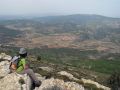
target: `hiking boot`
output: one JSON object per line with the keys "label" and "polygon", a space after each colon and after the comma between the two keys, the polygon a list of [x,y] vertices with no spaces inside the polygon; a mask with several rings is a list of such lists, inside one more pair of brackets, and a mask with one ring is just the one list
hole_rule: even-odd
{"label": "hiking boot", "polygon": [[41,85],[41,81],[36,82],[34,83],[35,85],[35,87],[39,87]]}

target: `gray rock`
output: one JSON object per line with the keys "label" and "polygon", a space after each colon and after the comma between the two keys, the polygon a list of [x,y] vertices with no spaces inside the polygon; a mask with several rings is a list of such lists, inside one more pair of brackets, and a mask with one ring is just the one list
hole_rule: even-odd
{"label": "gray rock", "polygon": [[12,57],[4,53],[1,53],[0,55],[0,59],[6,60],[10,61],[12,58]]}
{"label": "gray rock", "polygon": [[3,77],[10,73],[10,71],[9,67],[10,63],[7,61],[3,61],[1,62],[0,63],[0,77]]}
{"label": "gray rock", "polygon": [[76,78],[71,74],[65,71],[61,71],[57,73],[64,76],[65,76],[72,80],[78,81],[79,79]]}
{"label": "gray rock", "polygon": [[63,80],[51,78],[52,79],[47,79],[43,81],[41,86],[40,86],[38,90],[84,90],[84,87],[83,86],[78,84],[79,83],[71,82],[64,82]]}
{"label": "gray rock", "polygon": [[31,80],[28,75],[24,74],[25,75],[21,75],[16,73],[12,73],[10,74],[9,74],[2,79],[0,81],[0,90],[30,90],[31,88],[31,84],[32,86]]}
{"label": "gray rock", "polygon": [[81,81],[85,84],[83,85],[87,85],[87,84],[92,86],[92,85],[96,86],[97,89],[100,90],[100,89],[105,90],[112,90],[110,88],[102,85],[96,82],[89,79],[86,79],[82,78]]}
{"label": "gray rock", "polygon": [[53,70],[53,68],[49,67],[38,67],[41,69],[45,71],[52,72]]}

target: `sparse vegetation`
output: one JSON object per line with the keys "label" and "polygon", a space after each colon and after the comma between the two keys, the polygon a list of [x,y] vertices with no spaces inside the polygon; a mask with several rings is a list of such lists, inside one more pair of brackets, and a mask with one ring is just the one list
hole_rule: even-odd
{"label": "sparse vegetation", "polygon": [[41,61],[41,56],[38,56],[37,59],[39,61]]}
{"label": "sparse vegetation", "polygon": [[120,72],[114,72],[110,77],[108,80],[108,84],[111,86],[112,90],[119,90],[120,86]]}
{"label": "sparse vegetation", "polygon": [[[30,50],[30,52],[36,54],[34,55],[38,56],[40,55],[42,59],[41,60],[41,61],[45,61],[44,60],[48,62],[51,62],[55,64],[59,64],[69,66],[80,68],[81,68],[94,71],[108,74],[112,74],[115,70],[118,71],[120,70],[120,66],[119,64],[120,62],[119,57],[117,54],[116,57],[113,53],[113,56],[117,59],[112,60],[108,60],[108,59],[104,57],[105,58],[102,58],[94,60],[89,59],[88,56],[89,54],[94,55],[98,54],[97,53],[97,51],[80,51],[75,49],[59,48],[61,49],[56,48],[58,49],[36,49]],[[110,56],[111,58],[111,55]]]}
{"label": "sparse vegetation", "polygon": [[[107,79],[114,71],[119,72],[120,70],[120,47],[119,49],[120,43],[120,19],[111,18],[100,16],[95,15],[91,16],[87,15],[72,15],[68,16],[48,17],[43,17],[35,19],[27,20],[17,20],[1,21],[0,24],[0,43],[4,44],[0,46],[0,52],[4,52],[10,55],[15,55],[19,49],[18,47],[29,47],[33,49],[28,49],[29,55],[29,60],[34,71],[39,73],[47,78],[54,76],[54,77],[64,79],[65,81],[69,80],[68,78],[61,76],[57,75],[56,72],[63,70],[70,72],[74,75],[75,75],[79,78],[84,77],[93,79],[101,83],[107,84],[106,83],[103,79],[107,80]],[[119,85],[119,74],[114,73],[111,77],[110,80],[112,86]],[[44,65],[45,65],[51,66],[56,69],[54,71],[50,73],[46,71],[44,71],[37,67]],[[3,46],[9,44],[12,46]],[[33,56],[36,58],[31,58],[31,56]],[[12,44],[10,44],[10,41],[12,41]]]}

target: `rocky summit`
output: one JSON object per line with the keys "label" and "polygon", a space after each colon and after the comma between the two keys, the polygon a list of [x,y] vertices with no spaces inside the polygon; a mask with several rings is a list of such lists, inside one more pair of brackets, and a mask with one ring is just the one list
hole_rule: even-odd
{"label": "rocky summit", "polygon": [[[9,66],[10,63],[9,60],[2,60],[0,63],[0,90],[92,90],[87,88],[86,89],[86,85],[88,85],[92,87],[93,85],[96,89],[97,90],[111,90],[111,89],[100,84],[91,80],[83,79],[84,78],[80,79],[82,80],[78,79],[71,74],[66,71],[57,72],[59,75],[68,77],[71,80],[69,81],[65,81],[61,79],[50,77],[52,78],[48,78],[48,79],[37,73],[35,74],[42,83],[40,87],[37,87],[33,89],[32,85],[32,81],[31,80],[27,74],[21,75],[14,72],[15,73],[10,73]],[[81,83],[81,84],[79,83],[80,81]]]}

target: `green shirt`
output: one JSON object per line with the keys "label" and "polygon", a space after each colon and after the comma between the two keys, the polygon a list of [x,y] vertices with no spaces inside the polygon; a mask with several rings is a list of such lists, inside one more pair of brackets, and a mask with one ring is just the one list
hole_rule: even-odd
{"label": "green shirt", "polygon": [[27,59],[23,58],[19,61],[18,66],[18,67],[16,71],[19,72],[23,71],[26,64],[26,60]]}

